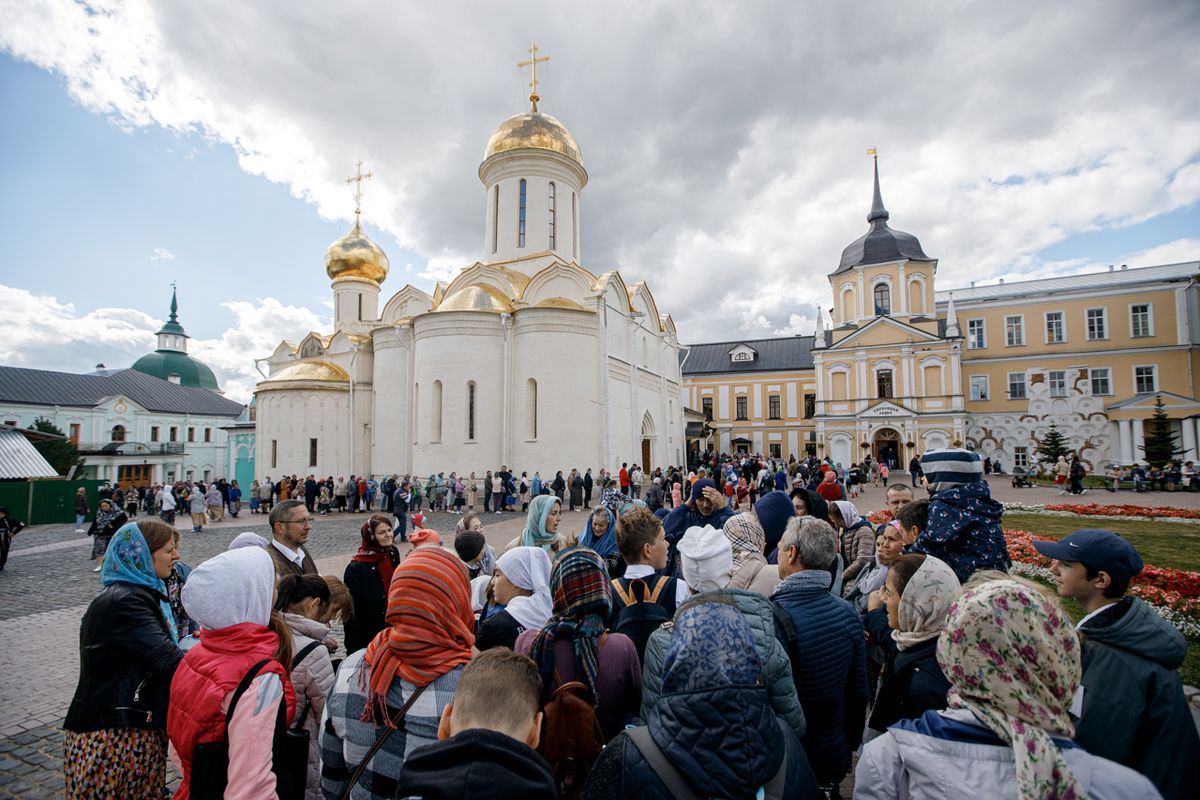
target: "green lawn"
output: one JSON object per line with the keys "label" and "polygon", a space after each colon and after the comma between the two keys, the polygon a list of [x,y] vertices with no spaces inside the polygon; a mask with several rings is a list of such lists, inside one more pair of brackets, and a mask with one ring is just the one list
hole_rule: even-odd
{"label": "green lawn", "polygon": [[[1120,534],[1134,545],[1147,563],[1157,566],[1193,571],[1200,571],[1200,525],[1180,523],[1153,523],[1144,521],[1099,519],[1082,516],[1057,516],[1012,512],[1004,512],[1003,523],[1006,528],[1030,531],[1036,535],[1058,538],[1081,528],[1104,528]],[[1179,672],[1185,685],[1200,686],[1200,641],[1192,639],[1189,643],[1189,651]],[[1076,621],[1083,616],[1082,606],[1070,598],[1061,598],[1064,606]]]}

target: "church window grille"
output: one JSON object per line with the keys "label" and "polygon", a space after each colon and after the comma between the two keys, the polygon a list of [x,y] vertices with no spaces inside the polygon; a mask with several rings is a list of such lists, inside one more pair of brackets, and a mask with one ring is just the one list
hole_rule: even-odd
{"label": "church window grille", "polygon": [[475,432],[476,389],[474,380],[467,383],[467,439],[472,440],[476,439]]}
{"label": "church window grille", "polygon": [[893,378],[893,371],[889,369],[882,369],[877,371],[876,375],[877,383],[877,395],[879,399],[892,399],[894,395]]}
{"label": "church window grille", "polygon": [[1048,375],[1049,388],[1051,397],[1061,398],[1067,396],[1066,377],[1066,372],[1061,370],[1050,371]]}
{"label": "church window grille", "polygon": [[494,254],[498,249],[498,230],[499,208],[499,185],[494,186],[493,201],[492,238],[491,250]]}
{"label": "church window grille", "polygon": [[531,378],[527,380],[526,389],[526,431],[528,439],[536,439],[538,434],[538,388],[536,379]]}
{"label": "church window grille", "polygon": [[891,311],[890,298],[890,288],[885,284],[878,284],[874,289],[875,316],[885,316],[890,315]]}
{"label": "church window grille", "polygon": [[433,384],[431,402],[431,441],[436,442],[440,442],[442,438],[442,383],[435,380]]}
{"label": "church window grille", "polygon": [[556,184],[550,181],[548,192],[548,214],[549,236],[549,249],[556,249]]}
{"label": "church window grille", "polygon": [[317,467],[318,449],[318,438],[309,438],[309,467]]}
{"label": "church window grille", "polygon": [[527,196],[527,183],[525,179],[521,179],[519,183],[519,202],[518,225],[518,248],[525,248],[526,226]]}
{"label": "church window grille", "polygon": [[126,430],[124,426],[120,425],[115,425],[112,430],[111,437],[111,442],[126,442]]}

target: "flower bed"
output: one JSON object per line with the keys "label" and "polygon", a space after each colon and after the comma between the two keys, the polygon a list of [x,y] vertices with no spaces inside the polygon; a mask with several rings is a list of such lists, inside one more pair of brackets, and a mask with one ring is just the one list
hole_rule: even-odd
{"label": "flower bed", "polygon": [[1179,523],[1191,523],[1200,519],[1200,511],[1192,509],[1184,509],[1164,507],[1152,507],[1129,505],[1073,504],[1053,504],[1041,505],[1010,502],[1003,505],[1007,511],[1042,514],[1054,516],[1090,516],[1099,519],[1119,519]]}

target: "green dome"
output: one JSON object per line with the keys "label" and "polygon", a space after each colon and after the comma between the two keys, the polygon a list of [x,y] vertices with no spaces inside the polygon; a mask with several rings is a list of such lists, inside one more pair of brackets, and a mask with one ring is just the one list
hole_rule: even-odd
{"label": "green dome", "polygon": [[202,388],[217,392],[221,391],[214,373],[208,366],[184,353],[160,349],[154,353],[143,356],[132,365],[133,369],[164,380],[170,380],[172,375],[177,375],[179,383],[184,386]]}

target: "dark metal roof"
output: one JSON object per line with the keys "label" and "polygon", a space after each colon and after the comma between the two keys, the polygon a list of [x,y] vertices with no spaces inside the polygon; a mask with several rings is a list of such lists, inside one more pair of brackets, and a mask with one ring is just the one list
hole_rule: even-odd
{"label": "dark metal roof", "polygon": [[878,162],[876,158],[875,163],[874,194],[872,207],[867,217],[870,227],[869,231],[844,249],[839,266],[831,275],[836,275],[850,270],[857,266],[891,262],[905,259],[930,263],[935,260],[925,254],[915,235],[890,228],[887,223],[890,216],[883,204],[879,185]]}
{"label": "dark metal roof", "polygon": [[[743,340],[687,345],[680,351],[682,375],[752,372],[783,371],[813,369],[814,365],[812,354],[814,336],[808,335],[752,340]],[[754,361],[731,362],[729,353],[732,348],[744,344],[758,352]]]}
{"label": "dark metal roof", "polygon": [[121,370],[110,375],[80,374],[0,366],[0,402],[36,405],[53,405],[83,407],[94,407],[107,397],[123,395],[151,412],[238,417],[244,406],[206,389],[183,386],[130,369]]}

